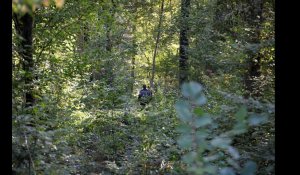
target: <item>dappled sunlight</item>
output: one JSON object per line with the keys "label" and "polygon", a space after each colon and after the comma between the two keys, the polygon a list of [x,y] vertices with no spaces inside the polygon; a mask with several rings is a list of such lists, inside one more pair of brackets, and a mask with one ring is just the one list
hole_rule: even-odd
{"label": "dappled sunlight", "polygon": [[275,156],[275,75],[274,6],[273,1],[245,1],[197,0],[160,0],[154,1],[132,0],[122,1],[106,0],[93,2],[88,0],[65,1],[61,0],[50,1],[46,0],[26,1],[14,0],[12,6],[13,10],[12,29],[12,70],[12,112],[12,170],[14,174],[86,174],[90,175],[103,174],[131,175],[186,174],[196,175],[257,174],[274,174]]}

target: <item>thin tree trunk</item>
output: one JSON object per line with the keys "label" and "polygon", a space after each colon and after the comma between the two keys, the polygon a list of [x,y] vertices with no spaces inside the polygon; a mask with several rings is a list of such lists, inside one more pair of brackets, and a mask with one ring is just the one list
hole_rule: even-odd
{"label": "thin tree trunk", "polygon": [[133,92],[133,90],[135,79],[135,57],[137,53],[137,49],[136,38],[135,33],[136,33],[137,17],[137,7],[136,2],[135,0],[135,5],[133,11],[133,12],[135,15],[132,28],[132,32],[133,40],[132,39],[133,47],[133,53],[131,61],[131,77],[130,90],[130,94],[134,93]]}
{"label": "thin tree trunk", "polygon": [[81,30],[79,34],[78,33],[77,44],[77,49],[79,54],[82,54],[84,50],[84,46],[86,42],[87,43],[89,39],[88,30],[88,26],[86,25],[89,25],[85,23],[82,25],[84,25]]}
{"label": "thin tree trunk", "polygon": [[[259,97],[260,95],[259,89],[255,87],[257,82],[253,79],[261,75],[260,68],[262,67],[260,66],[261,62],[261,55],[258,50],[257,52],[253,53],[252,51],[248,51],[247,53],[249,57],[248,64],[249,64],[249,68],[245,76],[245,83],[246,91],[244,96],[247,98],[251,96],[254,97]],[[263,0],[251,0],[249,5],[251,5],[251,17],[249,23],[253,28],[255,28],[254,34],[249,41],[252,44],[259,44],[260,42],[261,28],[263,20],[262,16],[263,4]]]}
{"label": "thin tree trunk", "polygon": [[25,82],[25,107],[28,107],[33,105],[35,101],[33,94],[33,85],[32,85],[34,77],[33,74],[34,67],[33,54],[33,46],[32,42],[33,38],[32,36],[33,24],[33,16],[28,13],[27,13],[22,16],[19,14],[14,13],[13,15],[13,19],[15,23],[15,27],[17,34],[21,37],[20,41],[18,45],[19,46],[18,51],[22,59],[22,63],[23,69],[25,72],[24,80]]}
{"label": "thin tree trunk", "polygon": [[[106,23],[106,30],[107,28],[106,35],[106,51],[111,52],[112,52],[113,42],[112,44],[111,30],[113,23],[113,18],[112,20],[108,20]],[[113,64],[109,62],[109,66],[108,64],[109,69],[107,70],[106,71],[107,76],[108,80],[108,85],[109,83],[110,87],[113,87],[114,76],[113,73]],[[112,17],[114,17],[115,13],[116,5],[114,1],[115,0],[111,0],[112,6],[109,10]]]}
{"label": "thin tree trunk", "polygon": [[181,0],[181,14],[180,33],[180,40],[179,57],[179,85],[183,84],[184,82],[188,81],[188,66],[187,62],[188,58],[188,54],[187,52],[189,44],[188,38],[188,34],[189,26],[188,28],[187,18],[189,17],[190,1],[191,0]]}
{"label": "thin tree trunk", "polygon": [[130,89],[132,95],[133,89],[133,88],[135,80],[135,56],[132,56],[131,63],[132,67],[131,65],[131,77],[132,81],[131,79]]}
{"label": "thin tree trunk", "polygon": [[106,39],[106,51],[111,52],[112,48],[111,35],[111,28],[110,24],[107,24]]}
{"label": "thin tree trunk", "polygon": [[155,66],[156,60],[155,62],[156,58],[157,52],[159,40],[161,33],[161,28],[163,15],[164,7],[164,0],[162,0],[161,5],[160,17],[158,27],[158,31],[156,39],[155,49],[154,51],[152,65],[152,74],[150,82],[150,86],[153,90],[154,86],[154,82],[155,68],[156,68]]}

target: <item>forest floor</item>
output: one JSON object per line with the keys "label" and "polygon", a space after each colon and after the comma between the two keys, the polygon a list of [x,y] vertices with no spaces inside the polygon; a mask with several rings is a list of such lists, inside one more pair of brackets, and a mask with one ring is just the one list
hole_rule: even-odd
{"label": "forest floor", "polygon": [[[112,109],[104,122],[104,120],[95,120],[94,123],[98,126],[91,130],[85,132],[83,139],[78,142],[77,146],[71,148],[72,150],[72,159],[67,160],[69,167],[73,167],[75,174],[100,174],[157,174],[161,173],[166,174],[168,170],[170,170],[172,162],[167,160],[171,153],[177,149],[170,126],[166,126],[170,123],[163,113],[155,113],[152,111],[155,107],[149,104],[145,109],[139,108],[131,109],[131,111],[125,113],[119,109]],[[94,129],[98,127],[98,131]]]}

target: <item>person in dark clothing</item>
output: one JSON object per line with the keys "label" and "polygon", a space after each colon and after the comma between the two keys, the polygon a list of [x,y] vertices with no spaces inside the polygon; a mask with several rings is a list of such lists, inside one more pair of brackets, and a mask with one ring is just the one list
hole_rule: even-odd
{"label": "person in dark clothing", "polygon": [[138,97],[139,102],[140,100],[140,105],[144,107],[145,107],[145,105],[149,103],[152,97],[152,92],[146,88],[146,85],[143,85],[143,89],[141,90],[140,91]]}

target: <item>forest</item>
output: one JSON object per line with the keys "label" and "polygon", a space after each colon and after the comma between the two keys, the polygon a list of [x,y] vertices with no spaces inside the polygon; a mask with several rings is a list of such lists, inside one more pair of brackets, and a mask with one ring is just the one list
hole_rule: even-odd
{"label": "forest", "polygon": [[12,0],[12,168],[12,174],[23,175],[180,175],[275,175],[275,0]]}

